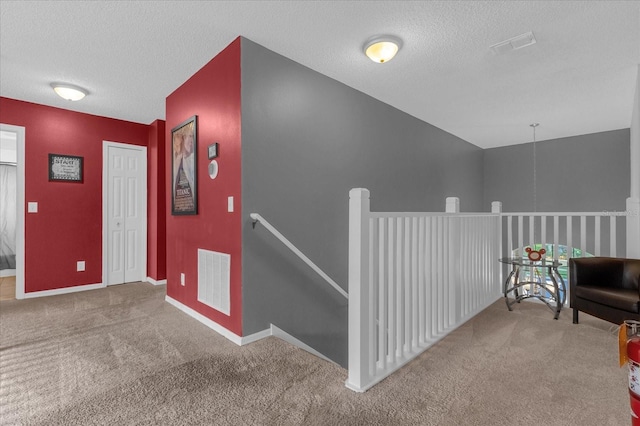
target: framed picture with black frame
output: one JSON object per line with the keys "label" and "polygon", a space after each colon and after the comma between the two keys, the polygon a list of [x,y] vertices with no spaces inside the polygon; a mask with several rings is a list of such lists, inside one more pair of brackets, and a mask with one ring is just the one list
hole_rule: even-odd
{"label": "framed picture with black frame", "polygon": [[172,139],[171,142],[172,169],[171,194],[172,215],[197,215],[197,140],[197,116],[194,116],[179,124],[171,130]]}
{"label": "framed picture with black frame", "polygon": [[50,153],[48,156],[48,161],[49,181],[54,182],[70,182],[83,183],[83,157]]}

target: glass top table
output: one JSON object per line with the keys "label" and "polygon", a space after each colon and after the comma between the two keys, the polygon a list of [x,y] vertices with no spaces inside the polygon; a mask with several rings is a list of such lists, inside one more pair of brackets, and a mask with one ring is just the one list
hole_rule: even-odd
{"label": "glass top table", "polygon": [[498,259],[502,263],[511,265],[512,269],[504,283],[503,290],[506,304],[510,312],[514,303],[520,303],[523,299],[535,298],[546,304],[554,313],[554,319],[558,319],[562,307],[566,301],[566,288],[564,280],[558,272],[558,268],[561,264],[556,260],[548,260],[532,261],[525,257],[507,257]]}

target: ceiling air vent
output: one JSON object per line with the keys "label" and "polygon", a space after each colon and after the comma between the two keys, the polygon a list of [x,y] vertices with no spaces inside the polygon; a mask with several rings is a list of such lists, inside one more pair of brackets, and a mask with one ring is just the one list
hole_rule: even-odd
{"label": "ceiling air vent", "polygon": [[490,49],[494,51],[497,54],[502,54],[529,46],[535,44],[536,40],[532,32],[527,32],[529,33],[522,34],[512,38],[490,46]]}

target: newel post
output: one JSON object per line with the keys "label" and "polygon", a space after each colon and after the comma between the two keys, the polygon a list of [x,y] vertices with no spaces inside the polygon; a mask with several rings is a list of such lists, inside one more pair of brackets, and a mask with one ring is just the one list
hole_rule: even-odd
{"label": "newel post", "polygon": [[627,243],[626,252],[626,257],[640,259],[640,198],[630,197],[626,201],[626,221],[627,235],[626,239]]}
{"label": "newel post", "polygon": [[368,304],[370,288],[369,283],[369,234],[370,194],[367,189],[357,188],[349,190],[349,244],[348,277],[349,302],[348,309],[348,378],[345,386],[356,391],[364,391],[370,379],[368,369],[370,329],[370,308]]}
{"label": "newel post", "polygon": [[491,213],[502,213],[502,203],[499,201],[493,201],[491,204]]}
{"label": "newel post", "polygon": [[445,212],[448,213],[460,213],[460,201],[458,197],[447,197],[446,200],[446,205]]}

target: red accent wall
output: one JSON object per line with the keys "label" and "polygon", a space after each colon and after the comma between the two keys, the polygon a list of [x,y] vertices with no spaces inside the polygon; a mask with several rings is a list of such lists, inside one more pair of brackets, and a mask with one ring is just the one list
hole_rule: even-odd
{"label": "red accent wall", "polygon": [[165,205],[166,195],[165,162],[165,121],[157,120],[149,126],[149,138],[147,147],[148,167],[148,202],[147,209],[148,215],[147,252],[147,276],[157,281],[166,280],[166,212]]}
{"label": "red accent wall", "polygon": [[[166,143],[167,223],[167,295],[205,316],[238,335],[242,335],[241,270],[241,99],[240,37],[238,38],[169,96],[166,101]],[[168,153],[171,143],[171,129],[194,115],[198,115],[197,130],[197,176],[198,214],[189,216],[171,216],[171,157]],[[197,301],[197,248],[231,254],[231,316],[226,315]],[[215,142],[219,142],[218,175],[213,181],[208,174],[207,146]],[[233,195],[235,204],[233,213],[227,212],[227,199]],[[185,273],[185,287],[180,284],[180,273]]]}
{"label": "red accent wall", "polygon": [[[103,140],[146,146],[149,138],[149,126],[0,97],[0,123],[25,127],[25,202],[38,202],[38,213],[25,213],[25,292],[42,291],[102,282],[102,158]],[[48,153],[66,154],[84,157],[84,183],[48,182]],[[76,263],[79,259],[86,261],[86,271],[76,272]]]}

